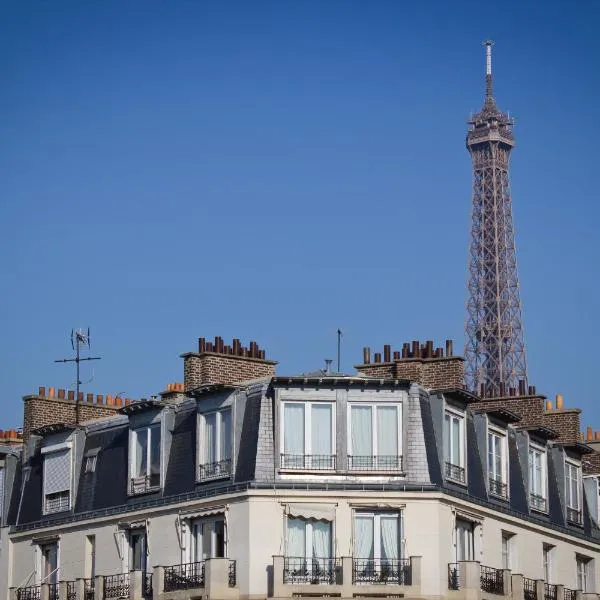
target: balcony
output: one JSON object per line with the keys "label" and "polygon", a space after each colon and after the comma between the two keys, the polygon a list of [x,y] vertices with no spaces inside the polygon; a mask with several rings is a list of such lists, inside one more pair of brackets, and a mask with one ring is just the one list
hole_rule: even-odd
{"label": "balcony", "polygon": [[395,472],[402,472],[402,456],[389,455],[367,456],[360,456],[348,455],[348,470],[353,471],[372,471]]}
{"label": "balcony", "polygon": [[508,495],[507,493],[508,489],[506,483],[496,478],[490,477],[489,480],[489,492],[490,494],[503,499],[507,499]]}
{"label": "balcony", "polygon": [[336,466],[336,455],[316,455],[294,454],[281,454],[281,469],[296,470],[335,470]]}
{"label": "balcony", "polygon": [[130,495],[144,494],[150,492],[158,490],[160,487],[160,473],[153,473],[153,474],[137,477],[130,478]]}
{"label": "balcony", "polygon": [[542,512],[547,512],[547,507],[546,498],[538,494],[530,493],[529,500],[529,505],[531,509],[536,510]]}
{"label": "balcony", "polygon": [[103,583],[102,587],[104,600],[107,600],[123,598],[129,598],[130,594],[130,573],[123,573],[121,574],[117,574],[105,576],[103,578]]}
{"label": "balcony", "polygon": [[578,525],[582,525],[582,515],[581,511],[575,508],[567,507],[567,521],[572,524]]}
{"label": "balcony", "polygon": [[420,594],[421,576],[421,557],[411,557],[407,559],[394,559],[386,560],[360,559],[351,557],[306,559],[297,557],[274,556],[272,582],[269,596],[275,598],[290,598],[302,596],[321,596],[350,598],[406,595],[408,597]]}
{"label": "balcony", "polygon": [[557,587],[558,586],[546,583],[544,585],[544,600],[558,600],[558,592]]}
{"label": "balcony", "polygon": [[231,459],[226,459],[224,460],[201,464],[198,467],[198,481],[202,482],[207,481],[221,479],[230,477],[232,473],[232,463]]}
{"label": "balcony", "polygon": [[450,463],[451,462],[445,462],[445,477],[454,481],[461,483],[465,483],[466,480],[465,475],[465,471],[464,467]]}
{"label": "balcony", "polygon": [[537,597],[540,595],[538,593],[538,588],[536,580],[528,578],[523,578],[523,596],[524,600],[543,600]]}
{"label": "balcony", "polygon": [[489,567],[481,565],[480,570],[480,587],[482,591],[492,594],[503,595],[505,594],[504,578],[504,574],[503,570]]}
{"label": "balcony", "polygon": [[165,592],[193,589],[204,588],[205,582],[205,560],[199,562],[182,564],[164,567],[164,584],[163,588]]}

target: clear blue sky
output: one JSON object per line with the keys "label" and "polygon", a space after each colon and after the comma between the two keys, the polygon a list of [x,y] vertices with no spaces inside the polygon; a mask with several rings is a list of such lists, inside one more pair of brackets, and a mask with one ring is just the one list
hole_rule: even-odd
{"label": "clear blue sky", "polygon": [[335,355],[335,330],[344,329],[342,364],[346,371],[359,361],[363,344],[376,348],[415,339],[454,339],[462,349],[471,199],[471,164],[464,142],[468,113],[482,106],[484,70],[483,39],[494,38],[495,91],[499,105],[517,118],[512,184],[530,382],[549,396],[563,392],[567,406],[584,407],[583,423],[600,427],[596,380],[600,361],[598,207],[600,57],[597,42],[600,5],[596,2],[528,2],[276,1],[268,2],[6,0],[0,4],[0,203],[2,428],[21,424],[22,397],[40,386],[73,387],[75,374],[52,360],[70,354],[70,328],[91,326],[93,352],[102,356],[85,391],[143,397],[160,391],[169,382],[183,380],[180,353],[196,349],[198,335],[257,340],[285,373],[313,370]]}

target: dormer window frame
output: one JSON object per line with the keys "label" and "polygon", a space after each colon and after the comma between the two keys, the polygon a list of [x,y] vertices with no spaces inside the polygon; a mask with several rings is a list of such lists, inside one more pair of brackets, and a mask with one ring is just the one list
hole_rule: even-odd
{"label": "dormer window frame", "polygon": [[[455,483],[462,485],[467,485],[466,436],[466,411],[454,407],[450,405],[446,404],[444,412],[443,423],[443,439],[444,461],[445,467],[444,471],[446,480]],[[454,441],[455,431],[458,431],[458,450]]]}
{"label": "dormer window frame", "polygon": [[[128,495],[133,496],[159,491],[163,484],[163,456],[164,434],[160,415],[145,424],[130,423],[129,438],[129,462]],[[152,470],[153,457],[153,440],[156,436],[157,431],[159,439],[158,450],[159,463],[158,474]],[[138,443],[141,432],[145,432],[145,460],[143,457],[138,470]],[[138,472],[145,463],[145,474]]]}
{"label": "dormer window frame", "polygon": [[[543,513],[548,513],[548,451],[547,447],[534,441],[530,440],[528,448],[528,478],[529,482],[528,489],[528,503],[531,510]],[[537,466],[531,458],[539,455],[540,459],[539,461],[540,483],[535,476],[537,470]]]}
{"label": "dormer window frame", "polygon": [[565,456],[565,505],[567,522],[571,524],[582,525],[582,512],[583,488],[582,468],[580,462],[569,457]]}
{"label": "dormer window frame", "polygon": [[[42,514],[47,515],[67,512],[72,509],[73,501],[73,442],[69,441],[46,446],[41,448],[43,459]],[[51,461],[56,462],[49,473]],[[65,469],[69,470],[67,474],[64,473]]]}
{"label": "dormer window frame", "polygon": [[[232,478],[233,472],[234,444],[234,412],[232,403],[198,413],[197,418],[198,445],[197,449],[196,476],[197,483],[201,483]],[[206,434],[209,422],[214,416],[214,447],[209,453],[206,446],[207,441]],[[225,439],[225,446],[223,436],[229,437],[229,440]],[[208,456],[212,452],[214,456]],[[229,417],[224,417],[225,413]]]}
{"label": "dormer window frame", "polygon": [[487,441],[487,460],[488,490],[491,496],[505,500],[509,500],[509,474],[508,451],[508,431],[488,422]]}

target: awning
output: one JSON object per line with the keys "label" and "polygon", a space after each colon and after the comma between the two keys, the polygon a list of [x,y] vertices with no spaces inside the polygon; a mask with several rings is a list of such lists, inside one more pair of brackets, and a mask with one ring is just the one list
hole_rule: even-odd
{"label": "awning", "polygon": [[316,520],[333,521],[335,517],[335,504],[294,503],[286,504],[286,512],[289,516]]}
{"label": "awning", "polygon": [[221,505],[212,507],[208,507],[205,509],[198,509],[194,511],[186,512],[182,512],[179,514],[179,518],[188,520],[222,514],[223,515],[227,510],[227,505]]}

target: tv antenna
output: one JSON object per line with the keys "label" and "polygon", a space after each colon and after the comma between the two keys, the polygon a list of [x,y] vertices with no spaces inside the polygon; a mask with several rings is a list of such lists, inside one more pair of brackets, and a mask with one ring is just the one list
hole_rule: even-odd
{"label": "tv antenna", "polygon": [[341,339],[343,335],[343,334],[340,328],[338,328],[337,331],[337,372],[340,373],[341,371]]}
{"label": "tv antenna", "polygon": [[76,401],[75,420],[76,424],[79,424],[80,418],[80,397],[79,390],[82,383],[80,376],[80,362],[85,361],[98,360],[102,357],[81,357],[80,352],[82,346],[91,347],[90,342],[90,331],[88,326],[87,331],[80,329],[72,329],[71,334],[71,343],[72,347],[75,352],[75,357],[54,360],[54,362],[67,363],[74,362],[76,365]]}

